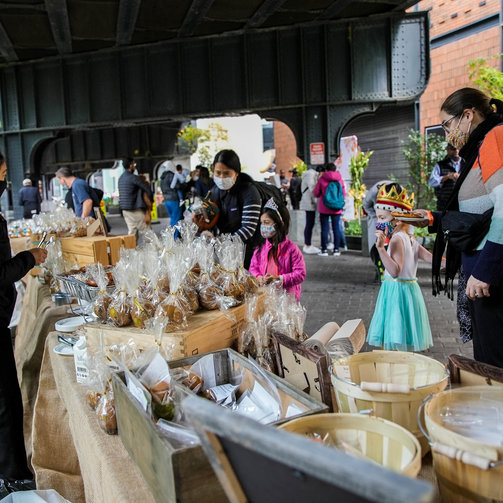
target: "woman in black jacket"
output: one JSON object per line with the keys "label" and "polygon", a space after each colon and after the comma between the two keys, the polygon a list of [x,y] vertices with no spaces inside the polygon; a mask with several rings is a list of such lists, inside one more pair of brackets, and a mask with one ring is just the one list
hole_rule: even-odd
{"label": "woman in black jacket", "polygon": [[222,150],[215,156],[213,164],[213,180],[215,185],[211,190],[211,200],[218,206],[220,213],[216,226],[219,233],[228,233],[239,236],[246,245],[245,258],[245,268],[249,266],[253,252],[260,238],[259,224],[261,208],[261,198],[259,192],[250,176],[241,172],[241,165],[238,155],[232,150]]}
{"label": "woman in black jacket", "polygon": [[[13,312],[17,293],[14,283],[24,277],[31,268],[44,262],[47,255],[46,249],[37,248],[21,252],[12,257],[6,220],[0,214],[0,480],[0,491],[9,492],[25,489],[35,489],[26,484],[26,479],[33,479],[27,464],[23,433],[23,412],[22,399],[18,381],[10,330],[8,326]],[[4,192],[6,185],[5,177],[7,169],[5,158],[0,153],[0,195]]]}

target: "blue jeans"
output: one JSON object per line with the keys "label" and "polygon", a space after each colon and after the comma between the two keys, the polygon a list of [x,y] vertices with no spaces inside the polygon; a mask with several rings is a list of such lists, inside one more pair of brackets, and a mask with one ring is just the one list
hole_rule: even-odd
{"label": "blue jeans", "polygon": [[305,213],[305,217],[304,240],[304,244],[308,246],[311,246],[312,234],[315,222],[315,217],[316,211],[307,211],[306,209]]}
{"label": "blue jeans", "polygon": [[170,225],[173,226],[181,219],[182,215],[182,209],[178,200],[174,201],[164,201],[165,206],[168,213],[170,217]]}
{"label": "blue jeans", "polygon": [[329,220],[331,220],[332,229],[334,234],[334,252],[340,251],[339,250],[341,239],[340,225],[339,225],[341,214],[334,215],[324,214],[320,214],[321,232],[321,247],[322,251],[327,251],[328,236],[329,228]]}

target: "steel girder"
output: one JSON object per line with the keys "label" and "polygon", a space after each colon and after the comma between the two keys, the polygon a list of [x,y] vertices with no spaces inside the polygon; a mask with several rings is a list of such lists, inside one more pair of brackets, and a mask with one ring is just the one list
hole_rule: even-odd
{"label": "steel girder", "polygon": [[191,119],[229,114],[257,113],[266,118],[282,120],[290,125],[297,139],[299,155],[307,161],[310,142],[325,141],[329,160],[335,155],[341,130],[349,120],[360,113],[372,111],[382,103],[415,101],[425,89],[429,75],[429,57],[427,13],[386,15],[373,18],[329,22],[276,29],[266,29],[159,43],[138,47],[127,47],[81,55],[70,55],[0,68],[0,146],[5,150],[11,166],[19,172],[19,182],[23,172],[39,172],[39,167],[32,164],[32,150],[42,139],[68,135],[73,130],[94,128],[105,129],[124,128],[155,123],[177,124]]}

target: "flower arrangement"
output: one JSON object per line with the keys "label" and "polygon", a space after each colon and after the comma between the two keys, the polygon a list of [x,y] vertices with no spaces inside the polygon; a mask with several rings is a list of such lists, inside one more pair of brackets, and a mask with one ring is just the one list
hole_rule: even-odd
{"label": "flower arrangement", "polygon": [[363,183],[363,175],[368,166],[370,158],[374,151],[371,151],[364,153],[358,148],[356,153],[351,157],[349,165],[350,169],[351,181],[349,193],[354,199],[355,218],[360,220],[361,216],[361,211],[363,200],[365,196],[366,187]]}

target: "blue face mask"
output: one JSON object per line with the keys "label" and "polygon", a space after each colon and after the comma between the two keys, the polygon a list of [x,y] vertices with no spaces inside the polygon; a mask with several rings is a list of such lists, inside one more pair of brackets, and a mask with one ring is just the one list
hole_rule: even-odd
{"label": "blue face mask", "polygon": [[393,226],[391,222],[377,222],[376,225],[376,229],[381,231],[385,233],[386,235],[386,229],[388,229],[387,235],[389,236],[393,231]]}
{"label": "blue face mask", "polygon": [[275,235],[276,231],[274,225],[263,225],[263,223],[260,227],[261,236],[266,239],[270,238]]}

